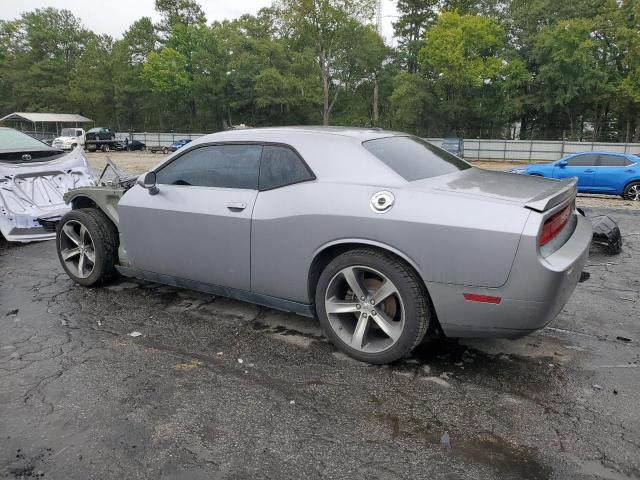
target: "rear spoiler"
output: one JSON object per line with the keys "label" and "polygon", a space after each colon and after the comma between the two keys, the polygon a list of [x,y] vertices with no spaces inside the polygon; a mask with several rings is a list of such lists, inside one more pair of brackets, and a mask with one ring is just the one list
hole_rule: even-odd
{"label": "rear spoiler", "polygon": [[544,191],[540,194],[525,203],[525,207],[538,212],[543,212],[563,203],[568,200],[575,197],[577,192],[577,178],[572,178],[558,181],[558,184]]}

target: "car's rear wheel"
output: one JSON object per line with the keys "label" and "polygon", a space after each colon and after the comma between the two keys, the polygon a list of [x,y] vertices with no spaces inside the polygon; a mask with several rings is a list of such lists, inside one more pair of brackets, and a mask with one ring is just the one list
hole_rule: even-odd
{"label": "car's rear wheel", "polygon": [[623,197],[627,200],[636,201],[640,201],[640,182],[632,182],[625,188]]}
{"label": "car's rear wheel", "polygon": [[94,208],[72,210],[64,215],[57,228],[56,243],[59,258],[63,268],[72,280],[84,286],[92,286],[107,281],[114,276],[119,241],[116,227],[102,211]]}
{"label": "car's rear wheel", "polygon": [[105,152],[106,153],[110,151],[110,146],[107,144],[103,144],[102,147],[102,152]]}
{"label": "car's rear wheel", "polygon": [[165,146],[162,150],[163,154],[167,154],[169,153],[169,149],[166,147]]}
{"label": "car's rear wheel", "polygon": [[413,269],[399,259],[388,254],[371,249],[359,249],[343,253],[330,262],[321,274],[316,288],[315,301],[316,309],[323,331],[337,348],[352,357],[368,363],[381,364],[392,362],[409,354],[423,338],[430,323],[430,312],[427,294],[423,284]]}

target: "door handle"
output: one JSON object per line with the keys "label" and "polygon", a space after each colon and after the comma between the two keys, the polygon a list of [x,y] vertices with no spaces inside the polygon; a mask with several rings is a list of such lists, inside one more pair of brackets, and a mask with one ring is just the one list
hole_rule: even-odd
{"label": "door handle", "polygon": [[625,169],[625,173],[635,173],[635,170],[631,169],[627,169],[626,171]]}
{"label": "door handle", "polygon": [[247,207],[246,203],[240,202],[231,202],[227,204],[227,208],[232,211],[242,211]]}
{"label": "door handle", "polygon": [[592,169],[591,169],[587,169],[583,171],[586,173],[592,173],[596,171]]}

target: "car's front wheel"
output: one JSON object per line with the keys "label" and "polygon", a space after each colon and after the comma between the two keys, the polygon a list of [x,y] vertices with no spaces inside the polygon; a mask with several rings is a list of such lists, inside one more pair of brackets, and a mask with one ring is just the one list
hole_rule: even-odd
{"label": "car's front wheel", "polygon": [[57,228],[56,243],[59,259],[63,268],[72,280],[79,284],[89,287],[107,281],[114,275],[119,241],[116,227],[102,211],[94,208],[72,210],[64,215]]}
{"label": "car's front wheel", "polygon": [[625,188],[623,197],[627,200],[636,201],[640,201],[640,182],[632,182]]}
{"label": "car's front wheel", "polygon": [[328,264],[322,273],[317,284],[315,299],[316,311],[325,334],[339,350],[360,361],[377,364],[389,363],[405,356],[417,346],[425,335],[431,318],[427,294],[423,284],[413,269],[392,255],[371,249],[358,249],[341,254]]}

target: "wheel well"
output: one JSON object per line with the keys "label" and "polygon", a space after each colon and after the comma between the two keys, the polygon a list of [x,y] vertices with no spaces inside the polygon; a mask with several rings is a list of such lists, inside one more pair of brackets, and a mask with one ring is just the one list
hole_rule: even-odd
{"label": "wheel well", "polygon": [[83,196],[79,196],[72,199],[71,203],[72,209],[89,208],[97,208],[96,203],[91,199],[87,197]]}
{"label": "wheel well", "polygon": [[378,251],[394,257],[403,263],[414,272],[417,277],[422,281],[427,297],[433,320],[426,335],[444,336],[443,331],[440,325],[427,288],[421,276],[411,264],[401,256],[391,250],[381,247],[364,243],[351,242],[339,244],[329,246],[317,254],[313,260],[309,270],[308,281],[308,294],[314,315],[315,315],[315,308],[314,303],[316,287],[321,274],[328,264],[336,257],[350,250],[363,249],[377,250]]}
{"label": "wheel well", "polygon": [[640,179],[635,179],[626,183],[623,188],[623,194],[630,185],[634,183],[640,183]]}

